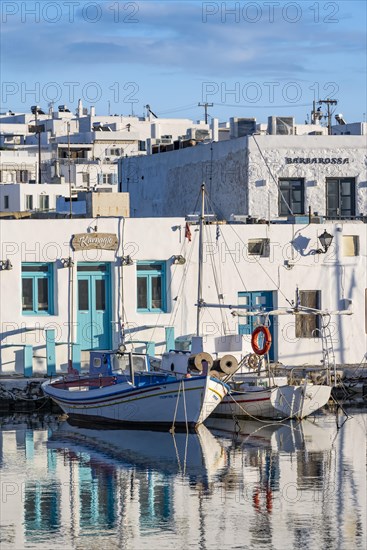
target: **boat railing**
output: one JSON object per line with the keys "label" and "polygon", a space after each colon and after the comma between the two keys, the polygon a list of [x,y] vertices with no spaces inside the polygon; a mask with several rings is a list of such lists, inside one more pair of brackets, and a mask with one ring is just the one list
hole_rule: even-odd
{"label": "boat railing", "polygon": [[[299,370],[302,374],[301,378],[308,379],[313,383],[317,385],[324,385],[327,381],[327,375],[329,370],[328,367],[314,367],[299,366],[291,368],[289,376],[288,381],[288,385],[293,385],[297,378],[301,377],[294,374]],[[314,376],[317,372],[325,374],[319,380]],[[338,380],[334,380],[335,385]]]}

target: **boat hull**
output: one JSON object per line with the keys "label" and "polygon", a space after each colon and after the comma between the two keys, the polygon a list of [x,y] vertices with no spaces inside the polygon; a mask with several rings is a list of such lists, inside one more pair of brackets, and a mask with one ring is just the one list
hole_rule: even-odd
{"label": "boat hull", "polygon": [[80,391],[74,386],[73,391],[60,387],[55,387],[48,381],[43,386],[44,393],[52,398],[70,418],[74,418],[80,421],[98,423],[111,423],[133,427],[162,429],[174,427],[178,429],[193,429],[207,418],[222,400],[227,392],[227,387],[217,379],[207,376],[200,376],[138,387],[125,384],[84,390]]}
{"label": "boat hull", "polygon": [[226,396],[214,412],[214,417],[225,418],[233,417],[242,418],[249,417],[271,419],[289,419],[293,418],[302,419],[317,411],[327,403],[330,397],[331,391],[331,386],[305,384],[298,386],[287,385],[278,387],[265,388],[260,390],[248,390],[239,392],[235,391]]}

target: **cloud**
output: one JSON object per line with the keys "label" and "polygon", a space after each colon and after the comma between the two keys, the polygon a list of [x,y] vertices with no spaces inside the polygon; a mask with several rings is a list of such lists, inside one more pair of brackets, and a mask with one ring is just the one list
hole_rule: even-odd
{"label": "cloud", "polygon": [[[58,66],[75,65],[139,66],[156,67],[160,70],[174,68],[191,75],[234,77],[238,74],[272,76],[301,75],[322,66],[322,62],[346,54],[363,54],[365,46],[365,34],[363,30],[352,29],[341,24],[314,23],[312,11],[303,7],[301,19],[293,24],[287,21],[281,8],[275,8],[271,24],[264,3],[257,3],[262,9],[262,18],[256,23],[247,22],[242,15],[237,23],[235,17],[227,14],[223,21],[220,13],[203,18],[203,6],[209,4],[198,2],[141,2],[134,5],[140,9],[134,13],[127,11],[119,13],[119,22],[115,21],[116,13],[110,9],[115,3],[101,3],[101,19],[94,23],[88,21],[80,8],[76,11],[74,24],[64,19],[53,25],[41,20],[36,26],[30,19],[21,25],[5,24],[3,38],[6,54],[2,59],[4,69],[13,63],[25,69],[41,65],[49,70],[56,71]],[[211,5],[220,10],[221,2],[212,2]],[[129,17],[137,19],[138,23],[128,23]],[[90,10],[88,17],[92,19],[96,14]],[[288,18],[295,18],[290,11]],[[352,16],[346,13],[344,19]]]}

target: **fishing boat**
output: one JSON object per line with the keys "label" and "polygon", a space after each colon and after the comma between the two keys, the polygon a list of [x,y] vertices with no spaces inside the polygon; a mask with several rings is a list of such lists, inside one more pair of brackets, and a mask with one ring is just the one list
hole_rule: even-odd
{"label": "fishing boat", "polygon": [[[328,385],[315,384],[306,380],[301,384],[295,384],[291,385],[287,383],[287,377],[275,377],[271,386],[251,385],[250,377],[243,376],[234,381],[232,389],[219,406],[214,415],[222,418],[231,417],[242,418],[251,417],[257,419],[291,419],[295,418],[302,419],[307,417],[326,405],[330,398],[332,387]],[[260,384],[264,383],[264,378],[258,377],[255,383]]]}
{"label": "fishing boat", "polygon": [[89,374],[85,376],[73,375],[47,380],[42,386],[44,393],[57,403],[70,418],[85,422],[102,423],[112,423],[124,426],[159,429],[195,430],[214,410],[230,388],[218,378],[208,374],[179,378],[172,374],[151,371],[147,356],[116,351],[90,351],[90,365]]}
{"label": "fishing boat", "polygon": [[[217,412],[218,416],[224,418],[232,416],[242,418],[250,417],[276,419],[303,419],[314,413],[327,404],[331,396],[332,386],[337,384],[337,373],[329,323],[332,315],[352,315],[351,311],[347,310],[337,311],[328,311],[300,306],[297,290],[294,307],[270,311],[263,315],[264,323],[257,326],[252,335],[251,342],[253,353],[249,354],[243,359],[242,364],[248,367],[248,372],[243,372],[236,375],[231,382],[231,390],[225,398]],[[302,372],[298,377],[294,376],[295,369],[289,372],[287,376],[274,376],[267,356],[271,346],[271,336],[267,326],[269,322],[269,317],[278,315],[317,315],[321,320],[320,334],[322,343],[322,366],[317,374],[314,369],[297,369]],[[247,312],[246,316],[251,315],[261,316],[261,312]],[[234,315],[241,315],[239,311],[233,310]]]}

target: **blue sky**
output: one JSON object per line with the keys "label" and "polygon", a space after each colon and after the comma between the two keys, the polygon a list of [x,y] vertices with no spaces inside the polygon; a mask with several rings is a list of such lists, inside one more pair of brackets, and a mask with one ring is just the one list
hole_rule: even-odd
{"label": "blue sky", "polygon": [[245,2],[153,1],[47,1],[19,1],[1,0],[1,110],[27,111],[36,102],[46,109],[49,101],[75,108],[78,99],[82,98],[85,106],[95,105],[99,114],[144,114],[147,102],[158,116],[203,118],[203,109],[196,104],[207,101],[215,104],[208,112],[223,121],[232,116],[255,116],[259,122],[274,114],[294,115],[302,123],[311,109],[313,99],[336,98],[339,102],[337,109],[348,122],[362,120],[366,112],[366,4],[363,0],[334,1],[249,1]]}

